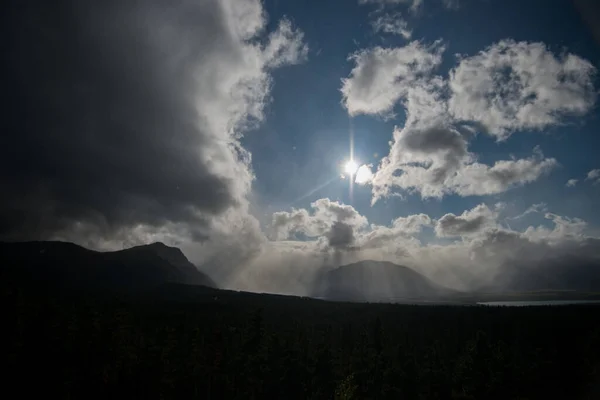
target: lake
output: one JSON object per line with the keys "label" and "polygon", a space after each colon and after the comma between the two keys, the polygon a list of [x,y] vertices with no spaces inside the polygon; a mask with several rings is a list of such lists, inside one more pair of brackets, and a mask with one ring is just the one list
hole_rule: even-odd
{"label": "lake", "polygon": [[600,304],[600,300],[540,300],[538,301],[534,300],[532,301],[500,301],[480,302],[476,303],[480,305],[497,306],[539,306],[562,305],[589,304]]}

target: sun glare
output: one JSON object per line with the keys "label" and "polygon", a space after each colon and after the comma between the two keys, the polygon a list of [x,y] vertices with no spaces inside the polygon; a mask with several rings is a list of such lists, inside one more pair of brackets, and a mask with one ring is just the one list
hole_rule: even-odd
{"label": "sun glare", "polygon": [[350,160],[345,163],[344,168],[345,173],[346,173],[352,176],[356,173],[359,167],[357,163],[355,161],[351,160]]}

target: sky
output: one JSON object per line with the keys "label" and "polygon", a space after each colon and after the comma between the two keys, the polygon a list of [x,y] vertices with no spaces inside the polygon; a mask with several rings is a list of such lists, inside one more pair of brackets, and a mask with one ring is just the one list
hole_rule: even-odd
{"label": "sky", "polygon": [[[596,209],[600,195],[600,116],[598,101],[600,55],[599,8],[593,0],[438,0],[346,0],[322,1],[194,0],[123,2],[10,0],[2,14],[5,60],[3,64],[4,128],[0,143],[0,240],[69,240],[94,249],[109,250],[158,241],[181,247],[189,258],[224,287],[303,295],[317,269],[370,258],[405,264],[451,287],[467,288],[499,278],[508,265],[546,265],[552,262],[600,265],[600,216]],[[357,171],[347,171],[348,160],[356,163]]]}

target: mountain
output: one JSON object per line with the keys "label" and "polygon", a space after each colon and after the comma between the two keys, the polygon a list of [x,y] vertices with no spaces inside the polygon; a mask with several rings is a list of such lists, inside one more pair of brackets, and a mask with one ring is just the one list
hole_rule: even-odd
{"label": "mountain", "polygon": [[48,242],[32,242],[0,243],[0,272],[4,278],[23,279],[43,284],[51,283],[78,288],[106,288],[120,290],[134,290],[151,288],[169,282],[194,284],[215,287],[214,283],[209,277],[198,270],[184,255],[178,248],[168,246],[162,243],[155,243],[112,252],[99,252],[87,249],[72,243],[46,241]]}
{"label": "mountain", "polygon": [[388,262],[368,261],[361,261],[324,272],[317,279],[314,297],[336,300],[359,301],[398,301],[410,299],[434,299],[453,294],[456,292],[436,284],[426,277],[407,267]]}

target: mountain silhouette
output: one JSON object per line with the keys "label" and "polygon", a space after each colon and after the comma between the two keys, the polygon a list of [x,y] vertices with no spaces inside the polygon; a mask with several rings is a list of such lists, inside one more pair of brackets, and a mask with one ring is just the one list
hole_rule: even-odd
{"label": "mountain silhouette", "polygon": [[343,266],[322,273],[317,279],[314,296],[332,300],[359,301],[399,301],[409,299],[433,299],[455,293],[455,291],[438,285],[419,273],[407,267],[388,262],[371,261],[367,260]]}
{"label": "mountain silhouette", "polygon": [[162,243],[154,243],[111,252],[101,252],[90,250],[72,243],[54,241],[32,242],[0,243],[0,270],[5,279],[22,279],[42,284],[55,284],[78,288],[100,288],[132,290],[151,288],[169,282],[200,285],[215,287],[215,283],[205,274],[201,272],[190,262],[178,248],[168,246]]}

